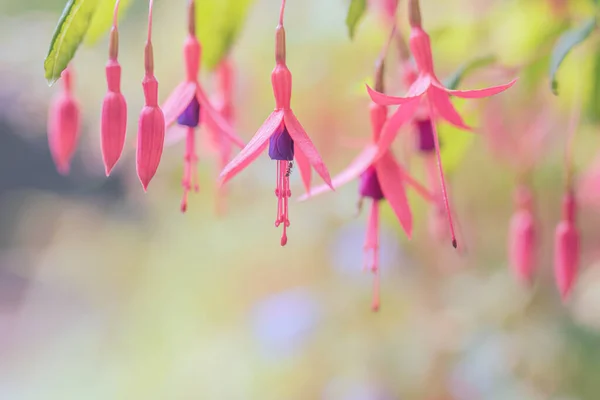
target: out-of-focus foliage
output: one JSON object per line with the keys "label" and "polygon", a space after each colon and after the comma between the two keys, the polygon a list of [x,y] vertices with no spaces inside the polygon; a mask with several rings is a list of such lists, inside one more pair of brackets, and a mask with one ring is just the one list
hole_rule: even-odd
{"label": "out-of-focus foliage", "polygon": [[469,73],[473,72],[479,68],[485,67],[493,63],[497,58],[493,55],[488,55],[488,56],[477,58],[466,63],[462,65],[452,74],[447,77],[444,81],[444,85],[448,88],[453,90],[457,89],[461,82]]}
{"label": "out-of-focus foliage", "polygon": [[[101,0],[92,19],[83,43],[92,47],[110,28],[112,25],[114,10],[116,0]],[[132,4],[133,0],[121,0],[119,4],[119,20],[124,16],[127,10]]]}
{"label": "out-of-focus foliage", "polygon": [[367,8],[367,0],[351,0],[348,10],[346,20],[346,24],[348,29],[348,33],[351,39],[353,39],[358,25],[364,14]]}
{"label": "out-of-focus foliage", "polygon": [[196,24],[197,34],[202,46],[202,64],[212,71],[229,52],[235,41],[242,29],[247,15],[255,0],[221,0],[217,1],[205,0],[196,0]]}

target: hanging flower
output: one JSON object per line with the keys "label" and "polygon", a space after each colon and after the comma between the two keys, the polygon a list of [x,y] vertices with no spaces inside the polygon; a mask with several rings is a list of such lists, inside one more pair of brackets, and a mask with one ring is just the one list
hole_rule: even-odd
{"label": "hanging flower", "polygon": [[101,138],[102,152],[106,175],[109,176],[112,169],[121,156],[125,141],[127,121],[127,106],[126,101],[120,89],[121,79],[121,67],[118,61],[118,33],[117,22],[120,0],[116,0],[113,21],[113,26],[110,32],[109,47],[109,60],[106,66],[106,75],[108,91],[104,99],[102,107],[101,128]]}
{"label": "hanging flower", "polygon": [[63,91],[54,98],[49,110],[48,127],[48,133],[49,145],[52,156],[58,172],[63,175],[68,175],[70,168],[70,163],[76,147],[79,135],[80,127],[80,110],[79,105],[73,94],[73,79],[72,67],[68,66],[61,74],[61,80],[63,84]]}
{"label": "hanging flower", "polygon": [[164,144],[165,124],[165,120],[163,112],[158,104],[158,82],[154,75],[154,64],[153,49],[151,40],[152,24],[152,16],[153,0],[149,1],[149,10],[147,40],[145,47],[145,76],[142,82],[145,100],[145,105],[141,112],[138,125],[138,131],[137,154],[136,156],[138,176],[145,191],[148,185],[155,174],[159,165]]}
{"label": "hanging flower", "polygon": [[291,73],[286,64],[285,32],[283,25],[283,14],[286,0],[282,0],[279,24],[276,29],[276,65],[271,75],[276,107],[248,144],[224,169],[221,173],[221,182],[225,183],[240,172],[256,159],[268,146],[270,159],[277,161],[277,180],[275,194],[278,200],[278,209],[275,226],[284,226],[280,244],[284,246],[287,242],[287,228],[290,224],[288,213],[288,201],[291,194],[289,183],[289,177],[292,171],[293,159],[297,162],[306,191],[310,190],[311,180],[311,165],[327,184],[331,187],[331,180],[327,169],[315,147],[291,109],[291,88],[292,78]]}
{"label": "hanging flower", "polygon": [[[381,144],[380,135],[387,118],[387,107],[371,102],[370,109],[372,132],[372,140],[346,169],[332,179],[332,185],[323,185],[312,189],[299,199],[303,200],[339,187],[358,178],[359,184],[360,205],[366,197],[371,200],[366,237],[364,247],[365,260],[364,269],[369,269],[375,274],[372,307],[375,312],[380,306],[379,291],[379,207],[381,200],[387,200],[408,237],[412,236],[412,215],[406,194],[406,185],[411,186],[423,197],[429,201],[434,201],[432,194],[409,174],[396,160],[390,148],[391,143]],[[383,61],[386,51],[384,50],[377,65],[375,77],[377,91],[383,92]]]}
{"label": "hanging flower", "polygon": [[196,35],[195,18],[195,0],[189,0],[188,7],[188,35],[184,45],[184,55],[186,71],[186,80],[177,86],[164,103],[163,107],[166,126],[169,127],[175,123],[186,128],[186,142],[184,176],[182,183],[184,191],[181,207],[182,212],[186,211],[189,191],[193,188],[196,193],[199,189],[197,173],[197,163],[198,159],[195,146],[195,132],[201,121],[201,116],[209,127],[240,147],[244,148],[244,143],[235,132],[228,121],[215,109],[208,99],[198,79],[201,51],[201,46]]}
{"label": "hanging flower", "polygon": [[[516,80],[504,85],[484,89],[463,91],[459,90],[451,90],[444,87],[435,74],[429,36],[422,27],[418,0],[409,0],[408,4],[411,29],[410,42],[410,48],[415,60],[419,74],[416,80],[410,87],[406,97],[393,97],[373,90],[367,86],[369,94],[375,103],[386,106],[393,105],[401,105],[382,130],[381,139],[384,143],[391,142],[397,133],[399,127],[411,116],[417,111],[422,99],[426,99],[430,119],[433,121],[434,117],[438,115],[453,125],[466,130],[470,130],[449,100],[450,95],[463,98],[479,98],[491,96],[500,93],[513,85]],[[442,191],[452,237],[452,246],[457,247],[456,237],[454,231],[441,160],[439,153],[439,147],[437,131],[434,123],[432,123]]]}

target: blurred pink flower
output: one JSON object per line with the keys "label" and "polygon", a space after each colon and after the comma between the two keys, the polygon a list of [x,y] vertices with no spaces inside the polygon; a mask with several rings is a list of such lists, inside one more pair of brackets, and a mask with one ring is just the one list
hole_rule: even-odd
{"label": "blurred pink flower", "polygon": [[[197,163],[198,159],[195,146],[195,132],[200,123],[201,117],[211,129],[220,135],[224,135],[228,140],[243,148],[245,143],[235,132],[228,121],[213,106],[208,99],[198,79],[201,57],[201,46],[196,35],[195,18],[195,0],[189,0],[188,7],[188,35],[184,45],[184,54],[186,73],[186,80],[178,85],[169,96],[163,106],[166,127],[171,127],[176,121],[178,125],[187,127],[186,138],[184,177],[182,183],[184,191],[181,207],[182,212],[186,211],[189,191],[193,188],[196,193],[199,189],[197,174]],[[170,131],[169,135],[175,135],[177,131]],[[168,139],[169,144],[176,140]]]}
{"label": "blurred pink flower", "polygon": [[[453,125],[462,129],[470,130],[450,101],[449,96],[451,95],[462,98],[479,98],[491,96],[500,93],[513,85],[516,79],[505,85],[477,90],[451,90],[444,87],[435,74],[429,35],[422,29],[421,18],[418,0],[409,0],[408,5],[410,26],[411,24],[410,48],[419,71],[417,79],[410,87],[406,97],[399,97],[389,96],[374,90],[367,86],[368,91],[373,101],[384,106],[395,105],[401,105],[383,128],[381,139],[384,143],[391,142],[397,133],[398,127],[404,123],[407,117],[412,115],[417,111],[422,98],[426,98],[430,118],[433,122],[435,116],[438,115]],[[454,231],[441,160],[439,153],[438,135],[434,124],[432,124],[434,135],[442,190],[451,233],[453,246],[457,247],[456,237]]]}
{"label": "blurred pink flower", "polygon": [[61,74],[63,89],[53,100],[49,109],[48,128],[49,147],[58,172],[64,175],[68,175],[70,168],[70,163],[76,147],[79,135],[80,127],[80,107],[73,95],[73,87],[72,67],[68,66]]}
{"label": "blurred pink flower", "polygon": [[311,183],[311,165],[331,188],[331,179],[327,169],[315,147],[291,109],[292,75],[286,64],[285,31],[283,25],[283,15],[286,0],[282,0],[279,24],[276,29],[276,65],[272,73],[271,77],[276,107],[248,144],[221,172],[221,180],[223,184],[243,170],[257,158],[268,146],[270,159],[277,161],[277,181],[275,193],[278,199],[278,208],[275,226],[283,225],[283,231],[280,244],[284,246],[287,242],[286,228],[290,225],[288,214],[288,202],[291,192],[289,185],[289,176],[292,171],[293,159],[297,162],[305,188],[309,192]]}
{"label": "blurred pink flower", "polygon": [[508,236],[508,252],[510,265],[513,270],[516,277],[522,282],[527,285],[531,285],[537,261],[537,244],[538,226],[533,211],[533,195],[529,187],[522,185],[517,188],[515,195],[515,202],[516,210],[511,218]]}
{"label": "blurred pink flower", "polygon": [[574,283],[579,269],[580,239],[579,232],[576,223],[576,215],[577,209],[575,197],[573,193],[570,192],[564,195],[563,204],[562,219],[556,228],[555,235],[555,244],[554,263],[556,284],[564,301],[567,299]]}

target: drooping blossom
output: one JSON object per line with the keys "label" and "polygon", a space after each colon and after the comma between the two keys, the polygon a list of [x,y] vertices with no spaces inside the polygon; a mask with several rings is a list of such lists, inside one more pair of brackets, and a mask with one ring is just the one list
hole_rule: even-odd
{"label": "drooping blossom", "polygon": [[101,142],[103,159],[106,175],[109,176],[112,169],[121,156],[125,141],[127,121],[127,106],[126,101],[121,91],[121,67],[118,61],[118,30],[117,23],[120,0],[116,0],[115,5],[113,23],[110,33],[109,46],[109,60],[106,66],[106,75],[108,91],[103,101],[101,121]]}
{"label": "drooping blossom", "polygon": [[196,129],[200,124],[202,119],[210,129],[226,140],[243,148],[244,143],[235,132],[227,120],[210,102],[198,79],[201,58],[201,46],[196,34],[195,19],[195,0],[188,0],[188,35],[184,44],[184,57],[186,72],[186,80],[178,85],[166,100],[163,106],[166,126],[169,127],[175,123],[186,128],[186,135],[184,177],[182,181],[184,192],[181,207],[182,212],[186,211],[189,191],[193,190],[197,192],[199,188],[197,170],[198,157],[196,150]]}
{"label": "drooping blossom", "polygon": [[79,104],[73,94],[73,75],[72,68],[70,65],[61,73],[62,90],[53,100],[49,109],[48,126],[48,131],[49,147],[58,172],[63,175],[69,174],[71,160],[77,145],[80,129],[80,109]]}
{"label": "drooping blossom", "polygon": [[142,82],[144,92],[145,104],[140,114],[138,126],[138,135],[136,161],[137,161],[137,173],[145,192],[148,185],[155,174],[159,165],[162,154],[164,144],[165,126],[165,120],[163,112],[159,106],[158,101],[158,82],[154,75],[154,64],[153,49],[151,40],[152,26],[152,16],[153,0],[149,0],[149,10],[147,40],[145,47],[144,57],[145,65],[145,75]]}
{"label": "drooping blossom", "polygon": [[[391,143],[381,144],[380,135],[387,118],[387,107],[371,103],[370,112],[372,131],[372,139],[363,150],[351,163],[348,167],[332,179],[332,185],[335,189],[358,178],[359,184],[360,205],[366,197],[371,200],[365,243],[363,248],[365,257],[364,268],[374,272],[374,285],[372,305],[372,310],[377,311],[380,305],[379,290],[380,273],[379,268],[379,208],[381,200],[387,200],[406,234],[410,238],[412,234],[412,215],[406,192],[406,185],[410,186],[430,202],[434,200],[432,194],[409,174],[396,160],[390,148]],[[378,91],[383,92],[383,73],[384,65],[383,61],[386,51],[384,50],[381,57],[378,61],[376,71],[376,87]],[[332,187],[326,185],[322,185],[312,189],[299,199],[304,200],[322,193],[328,192]]]}
{"label": "drooping blossom", "polygon": [[[450,95],[462,98],[479,98],[491,96],[500,93],[513,85],[516,79],[505,85],[477,90],[450,90],[441,83],[435,74],[429,35],[422,29],[421,18],[418,0],[409,0],[408,5],[411,30],[409,46],[415,60],[419,74],[416,80],[410,87],[406,97],[396,97],[383,94],[368,87],[368,92],[375,103],[386,106],[393,105],[401,105],[388,121],[382,130],[381,139],[383,143],[391,142],[398,131],[398,127],[405,123],[417,110],[423,98],[425,100],[431,121],[438,115],[451,124],[459,128],[468,130],[472,129],[463,120],[450,101]],[[441,159],[439,152],[439,142],[435,123],[432,122],[442,192],[451,233],[453,246],[457,248],[457,243],[449,204]]]}
{"label": "drooping blossom", "polygon": [[290,224],[288,213],[288,201],[291,195],[289,177],[292,170],[294,160],[296,161],[306,190],[310,191],[311,179],[311,165],[331,188],[331,179],[329,173],[318,152],[309,137],[291,109],[292,75],[286,64],[285,31],[283,25],[283,16],[286,0],[282,0],[279,23],[276,29],[276,40],[275,53],[276,65],[272,73],[271,77],[276,107],[248,144],[224,169],[221,174],[221,182],[225,183],[244,169],[251,163],[268,147],[269,157],[277,163],[277,174],[275,194],[278,200],[277,215],[274,226],[283,226],[281,241],[283,247],[287,242],[287,228]]}
{"label": "drooping blossom", "polygon": [[580,236],[576,221],[577,215],[577,203],[574,186],[573,155],[573,145],[575,134],[578,128],[581,109],[581,100],[579,99],[573,110],[568,131],[568,141],[566,149],[565,165],[566,171],[566,189],[563,196],[562,213],[562,217],[555,231],[554,266],[556,283],[561,295],[563,301],[567,299],[576,280],[579,268],[580,252]]}
{"label": "drooping blossom", "polygon": [[516,277],[524,284],[529,285],[533,282],[533,276],[537,262],[537,256],[538,228],[536,219],[533,212],[534,201],[533,194],[528,186],[524,185],[519,185],[515,192],[515,210],[510,221],[508,236],[508,255],[509,263]]}

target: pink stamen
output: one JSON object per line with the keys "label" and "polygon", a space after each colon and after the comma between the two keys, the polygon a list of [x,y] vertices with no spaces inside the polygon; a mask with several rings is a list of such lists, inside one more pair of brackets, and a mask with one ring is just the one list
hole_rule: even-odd
{"label": "pink stamen", "polygon": [[287,243],[287,229],[290,225],[288,213],[288,201],[291,196],[291,193],[289,181],[289,162],[285,160],[277,160],[277,186],[274,194],[278,197],[277,213],[277,217],[275,221],[275,226],[278,227],[283,223],[283,230],[281,240],[281,246],[285,246]]}
{"label": "pink stamen", "polygon": [[429,110],[435,145],[436,150],[437,162],[441,184],[442,189],[442,193],[444,201],[444,205],[446,210],[452,241],[452,245],[455,249],[458,246],[455,233],[453,222],[452,214],[449,202],[446,186],[443,168],[440,151],[440,147],[439,138],[436,126],[434,121],[435,119],[435,115],[434,108],[432,100],[428,97],[427,100],[429,106]]}
{"label": "pink stamen", "polygon": [[380,305],[380,272],[378,268],[374,273],[373,287],[372,302],[371,308],[373,312],[375,312],[379,311]]}
{"label": "pink stamen", "polygon": [[371,204],[365,241],[363,249],[365,258],[363,268],[363,270],[370,270],[375,273],[377,273],[379,266],[379,201],[373,200]]}
{"label": "pink stamen", "polygon": [[184,191],[181,207],[181,212],[187,212],[188,194],[192,189],[197,193],[199,189],[197,166],[198,159],[195,147],[195,132],[193,127],[187,127],[186,147],[184,161],[185,161],[184,170],[184,177],[182,183]]}

